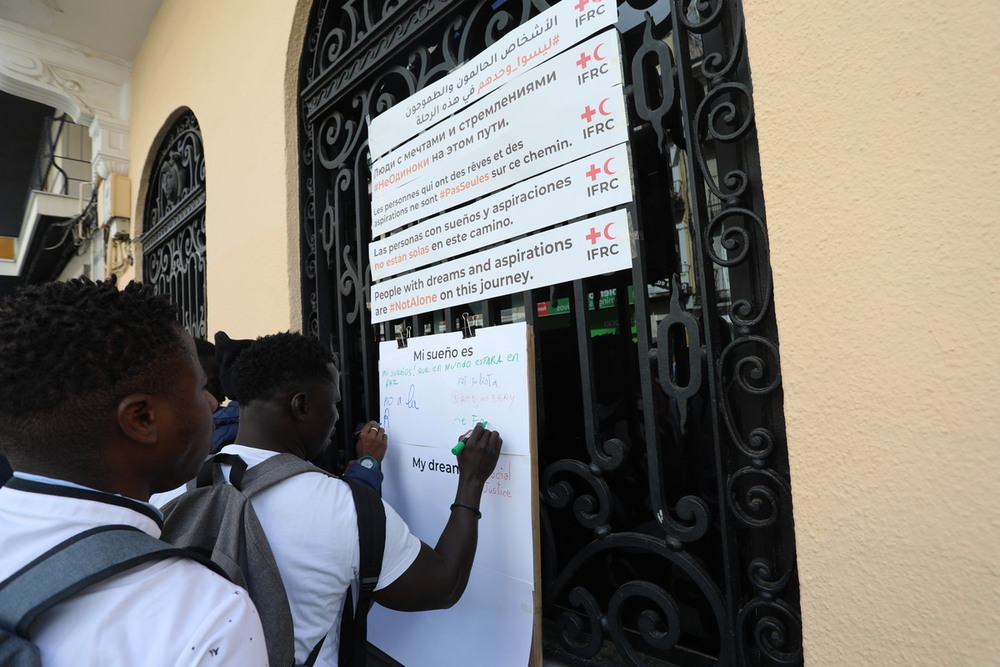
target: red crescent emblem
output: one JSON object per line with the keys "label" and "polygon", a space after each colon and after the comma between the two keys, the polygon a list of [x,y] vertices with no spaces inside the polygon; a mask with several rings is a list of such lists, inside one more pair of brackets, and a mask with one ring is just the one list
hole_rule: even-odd
{"label": "red crescent emblem", "polygon": [[614,224],[615,223],[611,222],[606,225],[603,232],[605,237],[609,240],[613,240],[617,238],[610,235],[609,230]]}

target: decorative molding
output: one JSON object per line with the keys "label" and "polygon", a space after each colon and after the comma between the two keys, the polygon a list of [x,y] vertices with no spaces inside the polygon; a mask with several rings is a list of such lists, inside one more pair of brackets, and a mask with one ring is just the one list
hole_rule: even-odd
{"label": "decorative molding", "polygon": [[107,118],[95,117],[90,125],[89,132],[92,142],[92,165],[93,173],[101,179],[107,179],[112,173],[124,176],[128,175],[129,126],[125,123],[120,123]]}
{"label": "decorative molding", "polygon": [[88,125],[93,143],[92,162],[95,181],[113,173],[126,174],[128,169],[129,99],[130,63],[106,54],[89,49],[10,21],[0,19],[0,89],[15,95],[51,106],[68,115],[79,124]]}

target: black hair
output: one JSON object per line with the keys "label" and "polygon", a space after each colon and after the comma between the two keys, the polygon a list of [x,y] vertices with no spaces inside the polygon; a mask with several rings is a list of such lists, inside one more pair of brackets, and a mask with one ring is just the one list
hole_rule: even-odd
{"label": "black hair", "polygon": [[237,394],[234,398],[244,405],[256,400],[270,400],[293,383],[336,382],[337,378],[328,365],[334,362],[334,357],[318,340],[298,333],[284,332],[261,337],[253,341],[240,353],[234,368],[234,377]]}
{"label": "black hair", "polygon": [[184,331],[178,323],[176,309],[166,297],[156,295],[152,286],[132,282],[119,292],[114,279],[99,282],[83,279],[23,287],[0,300],[0,444],[11,458],[48,459],[57,455],[67,464],[93,462],[99,436],[112,425],[120,399],[133,392],[166,393],[178,355],[189,354]]}
{"label": "black hair", "polygon": [[216,346],[211,342],[201,338],[195,338],[194,340],[197,353],[199,359],[215,358],[216,354]]}
{"label": "black hair", "polygon": [[194,341],[199,363],[204,371],[207,379],[205,389],[212,394],[218,403],[223,403],[226,399],[227,394],[224,390],[220,375],[220,366],[217,347],[210,341],[200,338],[195,338]]}
{"label": "black hair", "polygon": [[232,339],[223,331],[219,331],[214,335],[215,341],[216,356],[219,366],[219,378],[222,392],[235,400],[239,393],[235,380],[235,366],[242,351],[253,342],[253,339]]}

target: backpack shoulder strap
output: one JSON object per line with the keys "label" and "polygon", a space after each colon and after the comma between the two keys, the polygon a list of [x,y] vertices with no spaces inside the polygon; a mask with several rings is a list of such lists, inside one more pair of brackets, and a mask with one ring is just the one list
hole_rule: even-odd
{"label": "backpack shoulder strap", "polygon": [[360,581],[358,600],[352,613],[349,590],[347,605],[342,616],[339,664],[343,667],[365,664],[367,649],[367,614],[372,600],[372,596],[380,575],[385,542],[385,511],[380,497],[366,484],[349,477],[340,478],[350,486],[356,507],[359,539],[360,561],[359,575]]}
{"label": "backpack shoulder strap", "polygon": [[239,489],[244,475],[247,470],[247,465],[243,459],[236,455],[225,453],[217,453],[204,461],[196,478],[188,482],[187,490],[205,487],[225,481],[221,467],[223,463],[231,466],[230,476],[234,486]]}
{"label": "backpack shoulder strap", "polygon": [[204,487],[224,482],[221,465],[230,465],[229,483],[248,497],[292,476],[306,472],[326,472],[298,457],[288,453],[277,454],[266,459],[252,468],[238,455],[226,453],[218,453],[205,460],[196,478],[188,483],[187,490]]}
{"label": "backpack shoulder strap", "polygon": [[260,463],[246,470],[241,479],[235,482],[231,474],[230,479],[247,497],[264,490],[286,479],[305,472],[313,472],[328,473],[308,462],[294,455],[285,453],[272,456]]}
{"label": "backpack shoulder strap", "polygon": [[23,637],[27,637],[27,631],[38,616],[87,587],[147,561],[169,557],[187,557],[206,562],[190,552],[163,542],[133,527],[124,525],[107,525],[84,531],[62,542],[40,556],[0,583],[0,625]]}
{"label": "backpack shoulder strap", "polygon": [[[276,667],[289,667],[294,661],[293,621],[285,588],[267,536],[253,507],[251,494],[265,485],[254,485],[257,467],[266,471],[274,466],[270,458],[251,468],[239,456],[219,453],[205,461],[196,486],[164,505],[162,509],[165,518],[162,536],[164,540],[209,556],[229,575],[229,580],[246,589],[261,619],[270,663]],[[271,484],[294,473],[285,467],[270,479]],[[223,474],[223,466],[230,466],[228,484]]]}
{"label": "backpack shoulder strap", "polygon": [[[367,594],[369,598],[378,582],[381,569],[385,539],[385,512],[381,499],[373,490],[363,483],[350,477],[341,477],[351,488],[357,512],[360,549],[360,579],[362,595]],[[359,595],[359,604],[363,601]]]}

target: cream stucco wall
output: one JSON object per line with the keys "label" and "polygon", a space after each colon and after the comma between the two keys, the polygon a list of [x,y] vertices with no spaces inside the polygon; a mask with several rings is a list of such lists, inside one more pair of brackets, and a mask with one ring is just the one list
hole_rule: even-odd
{"label": "cream stucco wall", "polygon": [[[1000,105],[1000,3],[978,0],[948,10],[938,3],[789,0],[745,0],[781,347],[807,665],[830,667],[1000,664],[1000,566],[1000,504],[991,497],[1000,487],[995,400],[1000,391],[1000,356],[996,352],[999,241],[994,229],[1000,202],[997,109]],[[133,67],[130,177],[139,184],[164,127],[180,107],[190,107],[198,117],[204,138],[209,188],[207,208],[209,328],[244,337],[299,325],[294,111],[295,65],[308,0],[165,0]],[[137,204],[146,190],[132,187]]]}
{"label": "cream stucco wall", "polygon": [[900,0],[823,3],[812,0],[744,0],[771,248],[784,383],[807,666],[1000,665],[1000,503],[1000,438],[997,434],[1000,357],[998,353],[1000,147],[1000,2],[979,0],[958,5]]}
{"label": "cream stucco wall", "polygon": [[164,0],[134,63],[132,84],[131,167],[132,182],[142,184],[132,190],[140,217],[146,178],[163,132],[182,107],[191,108],[199,122],[204,144],[208,192],[206,207],[207,277],[210,333],[220,329],[242,338],[300,326],[297,218],[297,167],[294,110],[295,71],[308,3],[293,0],[248,3],[240,0]]}

